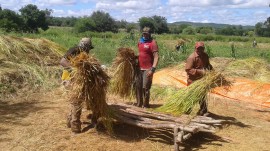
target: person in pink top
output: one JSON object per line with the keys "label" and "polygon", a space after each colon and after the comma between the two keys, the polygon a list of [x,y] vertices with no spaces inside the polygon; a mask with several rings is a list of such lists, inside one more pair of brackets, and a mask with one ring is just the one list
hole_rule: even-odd
{"label": "person in pink top", "polygon": [[150,97],[150,87],[151,89],[153,75],[156,69],[158,62],[159,57],[158,54],[158,46],[155,40],[152,39],[151,34],[151,29],[148,27],[144,27],[142,32],[142,36],[139,41],[138,44],[139,56],[138,56],[140,71],[136,83],[136,94],[137,106],[140,107],[148,108],[150,107],[149,103]]}

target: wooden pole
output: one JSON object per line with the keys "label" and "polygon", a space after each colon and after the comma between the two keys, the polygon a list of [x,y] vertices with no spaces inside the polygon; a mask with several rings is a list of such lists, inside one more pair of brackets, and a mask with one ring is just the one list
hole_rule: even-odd
{"label": "wooden pole", "polygon": [[174,128],[174,151],[179,151],[179,144],[177,139],[178,137],[179,128],[176,126]]}

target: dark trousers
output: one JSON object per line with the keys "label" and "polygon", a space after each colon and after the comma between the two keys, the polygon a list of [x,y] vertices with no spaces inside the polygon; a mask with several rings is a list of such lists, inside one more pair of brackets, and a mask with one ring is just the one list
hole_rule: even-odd
{"label": "dark trousers", "polygon": [[72,131],[75,132],[80,132],[81,130],[81,123],[80,118],[82,111],[82,101],[83,103],[82,99],[75,99],[71,100],[71,108],[67,118],[67,122],[69,122],[66,124],[70,125]]}
{"label": "dark trousers", "polygon": [[[71,107],[70,111],[67,117],[67,123],[68,127],[70,127],[73,132],[81,132],[81,121],[80,119],[82,111],[83,104],[84,100],[80,98],[75,98],[70,100],[71,104],[70,102]],[[98,120],[99,116],[94,109],[93,111],[92,109],[92,113],[91,120],[92,124],[96,125]],[[90,109],[89,105],[87,105],[87,109],[89,110]]]}
{"label": "dark trousers", "polygon": [[149,77],[145,74],[150,70],[140,70],[140,72],[138,76],[137,75],[136,86],[136,94],[137,106],[140,107],[144,107],[149,108],[150,95],[150,91],[152,83],[152,80],[153,76]]}
{"label": "dark trousers", "polygon": [[199,115],[203,115],[208,112],[207,105],[206,97],[205,97],[199,102],[200,106],[200,109],[197,114]]}

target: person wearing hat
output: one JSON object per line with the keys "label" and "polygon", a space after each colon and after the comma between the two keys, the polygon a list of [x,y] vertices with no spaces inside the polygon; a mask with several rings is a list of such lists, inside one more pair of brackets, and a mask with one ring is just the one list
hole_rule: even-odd
{"label": "person wearing hat", "polygon": [[[60,66],[61,64],[64,68],[62,76],[62,80],[65,87],[68,87],[71,79],[70,75],[72,71],[72,67],[70,63],[70,60],[81,53],[82,52],[84,52],[89,53],[91,49],[95,48],[92,46],[91,39],[89,38],[82,38],[77,46],[70,48],[63,57],[60,62]],[[74,98],[70,100],[71,105],[71,109],[67,117],[67,127],[71,128],[71,131],[75,133],[80,133],[81,131],[81,123],[80,118],[82,110],[82,106],[83,100],[79,98],[75,99]],[[95,125],[97,121],[96,116],[94,115],[92,115],[92,124]]]}
{"label": "person wearing hat", "polygon": [[82,52],[90,53],[88,52],[95,47],[92,46],[92,44],[91,39],[85,37],[80,40],[78,45],[69,49],[65,54],[60,61],[60,65],[64,68],[63,71],[61,79],[62,79],[62,83],[66,88],[69,85],[71,77],[70,78],[71,71],[72,73],[72,68],[70,63],[70,59],[73,58]]}
{"label": "person wearing hat", "polygon": [[[187,85],[189,85],[193,83],[195,81],[201,78],[202,78],[205,73],[205,70],[212,70],[213,68],[211,64],[210,63],[208,54],[204,52],[205,46],[203,42],[196,42],[194,52],[188,57],[186,61],[185,70],[187,74]],[[208,112],[206,100],[204,99],[200,101],[200,109],[198,113],[197,114],[202,116]]]}
{"label": "person wearing hat", "polygon": [[137,104],[135,104],[139,107],[149,108],[150,107],[149,103],[150,97],[150,87],[151,89],[153,75],[155,71],[158,64],[158,58],[159,60],[158,51],[158,46],[155,40],[152,39],[151,34],[151,29],[148,27],[144,27],[142,31],[142,36],[139,41],[138,44],[138,48],[139,54],[138,58],[140,70],[140,72],[136,81],[136,96]]}
{"label": "person wearing hat", "polygon": [[92,44],[91,40],[92,39],[84,37],[86,38],[82,38],[79,43],[78,46],[73,47],[69,49],[63,57],[60,62],[60,66],[61,64],[64,68],[68,68],[71,67],[70,62],[69,62],[71,58],[75,57],[76,56],[82,52],[90,53],[88,52],[95,47],[92,46]]}

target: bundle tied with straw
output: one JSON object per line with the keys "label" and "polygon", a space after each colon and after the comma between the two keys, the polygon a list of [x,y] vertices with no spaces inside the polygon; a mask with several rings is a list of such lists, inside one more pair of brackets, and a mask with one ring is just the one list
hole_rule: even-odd
{"label": "bundle tied with straw", "polygon": [[208,71],[204,77],[194,82],[189,86],[181,89],[173,95],[165,99],[167,100],[165,104],[155,110],[176,115],[180,115],[184,113],[191,113],[196,105],[199,105],[199,103],[202,99],[206,99],[208,92],[209,92],[214,88],[220,86],[230,86],[231,82],[225,79],[225,77],[220,73],[222,72]]}
{"label": "bundle tied with straw", "polygon": [[72,79],[72,85],[71,98],[74,98],[74,100],[81,100],[85,101],[88,107],[90,107],[93,112],[97,114],[97,117],[101,117],[104,118],[104,125],[110,133],[111,131],[112,133],[112,124],[111,126],[112,118],[112,113],[108,106],[106,102],[106,95],[107,89],[109,82],[109,76],[103,71],[99,62],[92,56],[90,56],[86,53],[83,52],[71,59],[71,64],[75,67],[76,71]]}
{"label": "bundle tied with straw", "polygon": [[114,60],[112,65],[113,73],[111,81],[111,85],[110,90],[113,94],[117,94],[122,97],[130,97],[134,96],[136,76],[138,75],[139,71],[137,57],[132,49],[128,48],[119,48],[117,54],[116,58]]}

